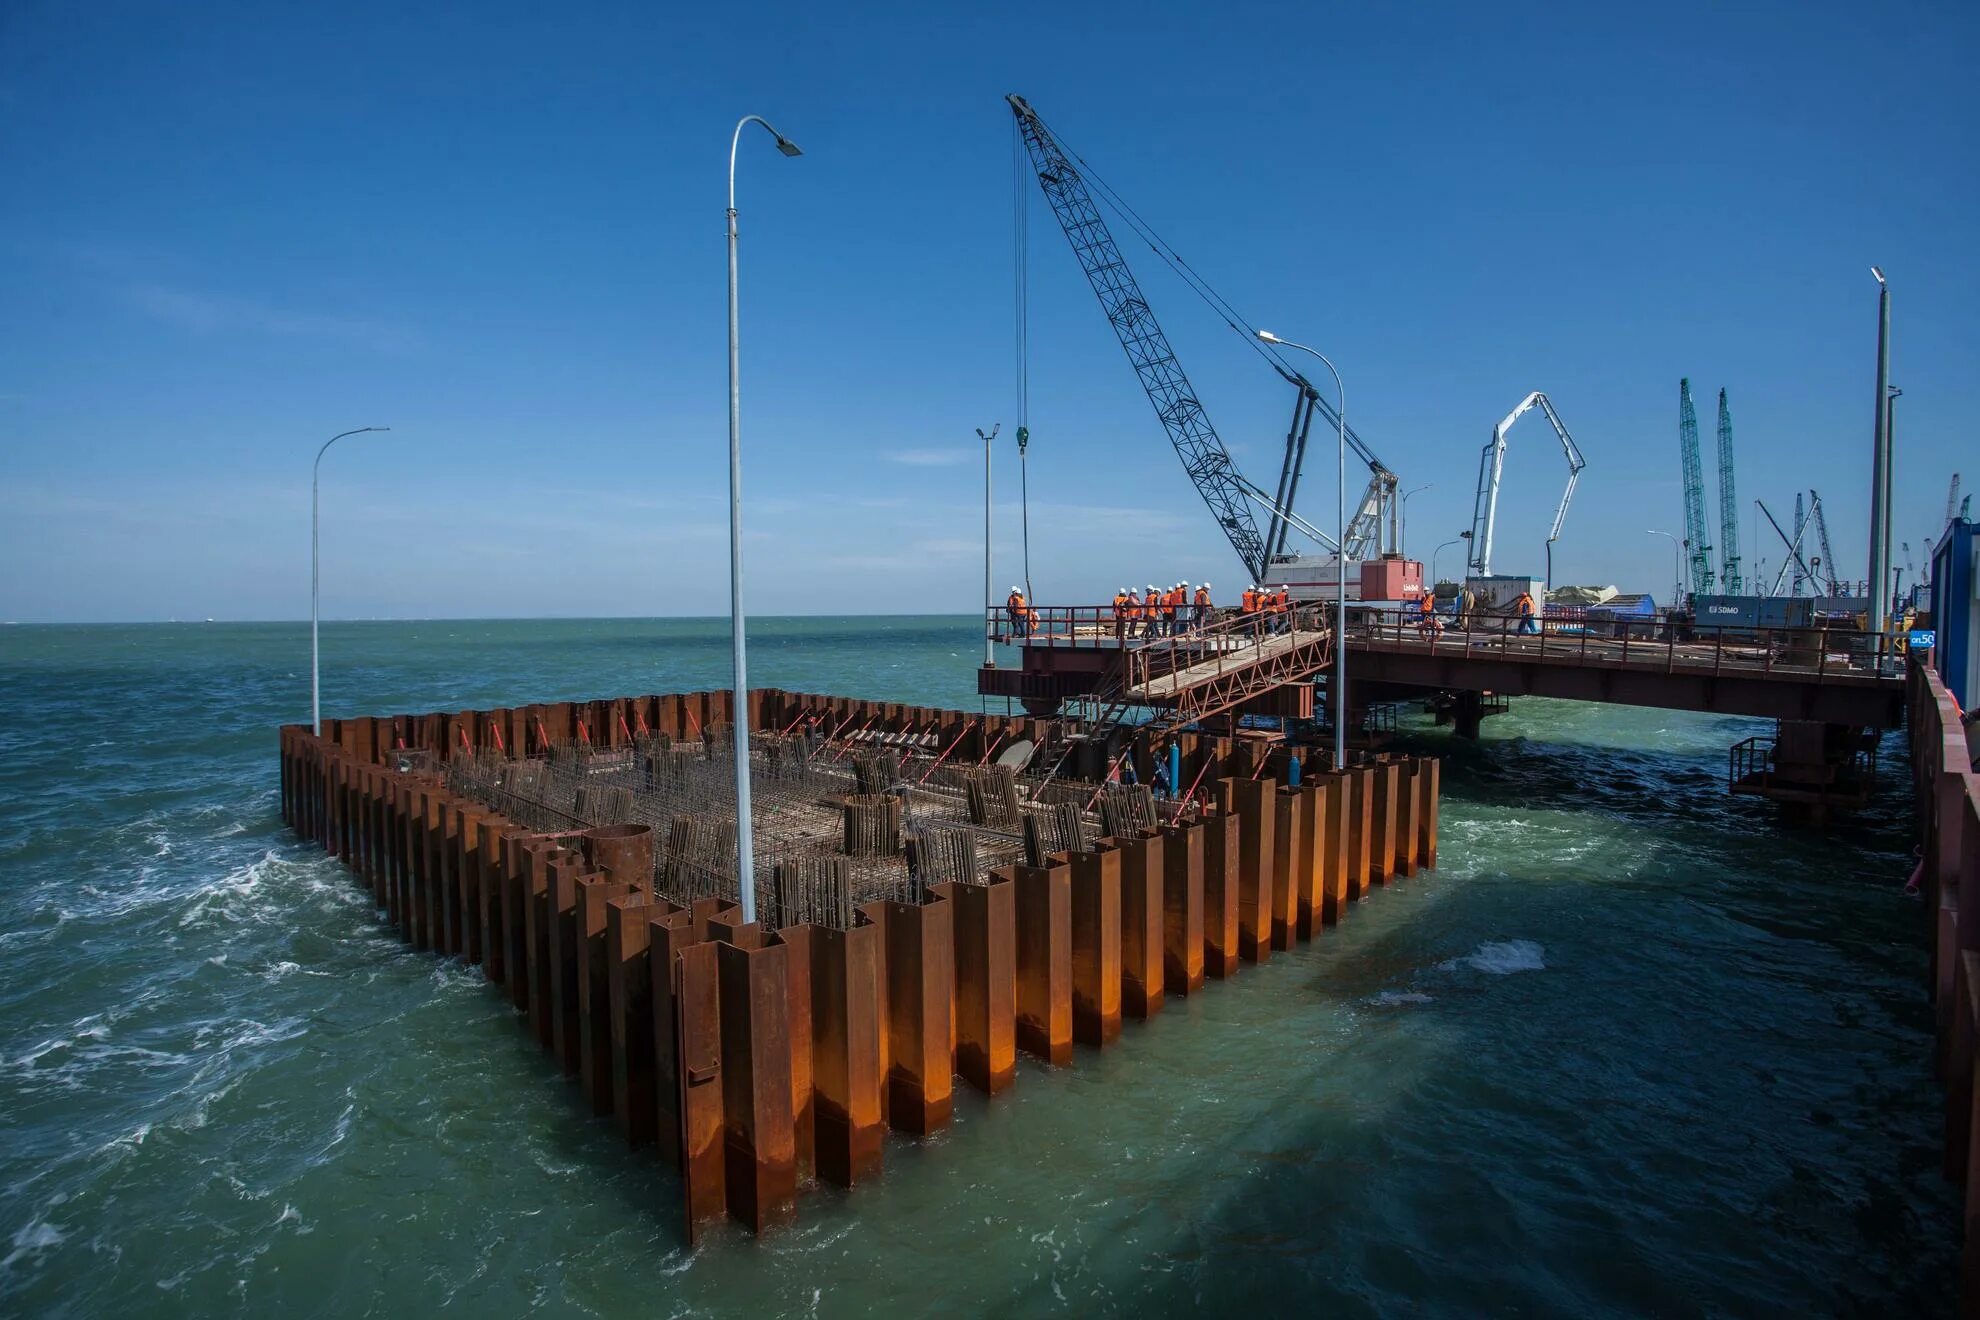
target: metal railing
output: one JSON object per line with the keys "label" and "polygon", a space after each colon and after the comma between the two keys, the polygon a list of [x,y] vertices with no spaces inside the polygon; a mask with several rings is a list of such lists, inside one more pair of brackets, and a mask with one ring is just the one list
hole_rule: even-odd
{"label": "metal railing", "polygon": [[1896,677],[1902,641],[1845,627],[1781,628],[1695,627],[1665,619],[1626,619],[1521,617],[1476,611],[1465,615],[1349,605],[1348,636],[1350,646],[1393,651],[1427,651],[1562,664],[1658,667],[1670,672],[1780,675],[1784,677]]}

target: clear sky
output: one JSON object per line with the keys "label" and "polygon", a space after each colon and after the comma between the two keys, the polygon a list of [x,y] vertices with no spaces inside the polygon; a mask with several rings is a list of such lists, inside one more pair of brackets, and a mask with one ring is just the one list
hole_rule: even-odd
{"label": "clear sky", "polygon": [[[1839,561],[1862,575],[1874,377],[1875,261],[1894,282],[1898,540],[1936,534],[1953,469],[1980,488],[1975,362],[1980,360],[1980,10],[1971,4],[1521,5],[653,5],[12,2],[0,6],[0,620],[306,617],[310,457],[325,436],[369,423],[394,430],[345,440],[324,463],[324,609],[329,617],[726,612],[724,169],[735,119],[761,112],[805,148],[796,161],[746,137],[740,175],[748,604],[766,613],[971,610],[981,585],[981,449],[973,429],[998,421],[998,591],[1016,578],[1011,117],[1002,95],[1017,90],[1250,320],[1328,351],[1347,378],[1350,421],[1410,487],[1408,549],[1422,557],[1469,523],[1478,453],[1494,422],[1533,388],[1549,392],[1589,461],[1556,556],[1556,579],[1670,592],[1670,546],[1644,529],[1682,530],[1675,396],[1685,374],[1697,392],[1709,474],[1716,390],[1731,389],[1748,560],[1782,556],[1750,530],[1754,495],[1786,519],[1797,487],[1823,490]],[[1233,597],[1242,572],[1189,485],[1031,178],[1031,559],[1040,600],[1099,599],[1122,583],[1207,578]],[[1221,434],[1255,478],[1275,480],[1287,388],[1139,244],[1126,249]],[[1514,432],[1495,567],[1535,571],[1564,464],[1542,421]],[[1331,449],[1311,463],[1302,506],[1332,510]]]}

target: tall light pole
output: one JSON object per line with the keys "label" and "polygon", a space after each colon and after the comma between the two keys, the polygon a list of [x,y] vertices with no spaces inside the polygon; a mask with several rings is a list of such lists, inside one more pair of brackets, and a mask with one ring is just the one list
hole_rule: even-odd
{"label": "tall light pole", "polygon": [[1888,426],[1889,414],[1888,383],[1889,366],[1890,296],[1885,276],[1878,266],[1870,267],[1879,287],[1879,316],[1877,346],[1875,416],[1873,438],[1868,583],[1869,631],[1881,639],[1887,622],[1887,568],[1889,560],[1888,489],[1890,466]]}
{"label": "tall light pole", "polygon": [[350,435],[378,431],[389,431],[390,427],[363,427],[334,435],[319,448],[312,468],[312,566],[311,585],[312,605],[311,628],[312,672],[312,728],[316,735],[321,735],[319,648],[319,487],[320,465],[324,455],[337,441]]}
{"label": "tall light pole", "polygon": [[979,427],[975,431],[984,442],[985,473],[984,510],[984,600],[985,612],[984,667],[994,668],[994,640],[989,625],[990,611],[993,607],[992,544],[992,444],[1001,427],[1001,423],[995,423],[987,434]]}
{"label": "tall light pole", "polygon": [[1399,524],[1396,549],[1399,555],[1405,554],[1404,537],[1406,531],[1406,504],[1409,496],[1431,488],[1435,483],[1427,483],[1402,494],[1398,501],[1398,520]]}
{"label": "tall light pole", "polygon": [[732,137],[727,215],[729,368],[729,450],[732,641],[732,720],[735,772],[738,887],[744,924],[756,920],[748,747],[748,705],[742,575],[742,558],[737,261],[738,233],[735,200],[735,165],[740,136],[748,124],[755,121],[773,136],[780,151],[789,158],[802,154],[799,148],[760,116],[748,115],[739,120]]}
{"label": "tall light pole", "polygon": [[1437,565],[1442,550],[1461,543],[1466,537],[1458,536],[1438,545],[1433,551],[1433,557],[1431,562],[1432,572],[1432,586],[1441,581]]}
{"label": "tall light pole", "polygon": [[1646,534],[1659,535],[1671,540],[1673,545],[1674,567],[1674,595],[1671,603],[1674,609],[1681,604],[1682,582],[1681,540],[1674,534],[1654,529],[1646,529]]}
{"label": "tall light pole", "polygon": [[1338,400],[1338,455],[1336,556],[1337,564],[1336,669],[1332,691],[1329,695],[1335,733],[1334,770],[1345,769],[1345,727],[1347,716],[1347,641],[1346,632],[1345,473],[1346,435],[1344,386],[1337,370],[1328,358],[1311,347],[1285,340],[1266,330],[1258,330],[1257,337],[1262,341],[1300,350],[1322,361],[1336,381]]}

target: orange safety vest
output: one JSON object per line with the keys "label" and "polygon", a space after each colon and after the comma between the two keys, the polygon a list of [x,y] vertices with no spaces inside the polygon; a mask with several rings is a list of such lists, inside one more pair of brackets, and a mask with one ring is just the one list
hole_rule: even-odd
{"label": "orange safety vest", "polygon": [[1419,609],[1422,614],[1427,616],[1431,614],[1433,610],[1433,601],[1430,593],[1426,593],[1419,597]]}
{"label": "orange safety vest", "polygon": [[1117,594],[1113,602],[1114,615],[1117,620],[1129,617],[1129,598],[1124,594]]}
{"label": "orange safety vest", "polygon": [[1185,597],[1183,590],[1179,587],[1170,589],[1164,596],[1164,606],[1169,617],[1174,617],[1177,609],[1184,603]]}
{"label": "orange safety vest", "polygon": [[1272,594],[1270,598],[1270,611],[1276,613],[1285,613],[1288,608],[1288,593],[1282,589]]}
{"label": "orange safety vest", "polygon": [[1247,588],[1241,595],[1241,613],[1248,615],[1255,612],[1257,608],[1257,594],[1251,589]]}
{"label": "orange safety vest", "polygon": [[1029,615],[1030,611],[1024,596],[1021,592],[1012,592],[1007,601],[1007,606],[1013,617],[1025,617]]}
{"label": "orange safety vest", "polygon": [[1199,607],[1209,607],[1212,603],[1210,595],[1206,588],[1198,588],[1195,594],[1194,604]]}
{"label": "orange safety vest", "polygon": [[1535,609],[1535,602],[1529,593],[1523,593],[1516,601],[1517,611],[1523,616],[1531,616]]}

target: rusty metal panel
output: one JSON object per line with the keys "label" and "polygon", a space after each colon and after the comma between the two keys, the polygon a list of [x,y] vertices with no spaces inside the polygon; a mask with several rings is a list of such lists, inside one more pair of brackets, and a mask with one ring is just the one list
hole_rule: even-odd
{"label": "rusty metal panel", "polygon": [[482,828],[485,814],[469,805],[457,806],[456,881],[456,949],[469,965],[478,965],[484,958],[481,925],[483,870],[481,862]]}
{"label": "rusty metal panel", "polygon": [[796,1166],[801,1177],[815,1171],[815,1126],[812,1048],[813,1029],[811,956],[816,930],[811,924],[780,929],[771,938],[787,950],[786,982],[789,995],[789,1019],[791,1098]]}
{"label": "rusty metal panel", "polygon": [[577,1076],[580,1068],[580,1031],[578,989],[578,884],[584,873],[581,854],[569,851],[564,858],[552,863],[549,872],[547,924],[548,945],[551,1048],[568,1078]]}
{"label": "rusty metal panel", "polygon": [[1357,901],[1367,893],[1371,883],[1370,872],[1372,849],[1374,787],[1371,767],[1351,766],[1346,773],[1349,786],[1348,883],[1347,894],[1349,901]]}
{"label": "rusty metal panel", "polygon": [[1009,869],[1016,892],[1016,1046],[1057,1066],[1071,1062],[1073,1041],[1070,865],[1061,862],[1038,868],[1020,866]]}
{"label": "rusty metal panel", "polygon": [[1102,1048],[1118,1037],[1121,1027],[1121,856],[1108,840],[1100,840],[1092,850],[1072,853],[1071,910],[1073,1037],[1075,1041]]}
{"label": "rusty metal panel", "polygon": [[1311,940],[1323,928],[1325,856],[1329,843],[1325,810],[1327,791],[1325,782],[1304,779],[1298,791],[1299,824],[1302,843],[1297,910],[1297,935],[1302,940]]}
{"label": "rusty metal panel", "polygon": [[881,1039],[884,1034],[879,953],[882,929],[869,923],[846,930],[815,928],[812,949],[812,1074],[817,1169],[821,1179],[848,1187],[880,1171],[883,1147]]}
{"label": "rusty metal panel", "polygon": [[609,975],[611,959],[607,944],[609,903],[629,895],[632,887],[596,874],[581,878],[578,884],[577,926],[578,1032],[579,1072],[581,1087],[597,1116],[614,1113],[613,1035]]}
{"label": "rusty metal panel", "polygon": [[1345,775],[1329,772],[1316,776],[1311,782],[1317,794],[1317,828],[1316,851],[1318,907],[1315,920],[1322,926],[1339,922],[1347,900],[1348,808],[1352,790]]}
{"label": "rusty metal panel", "polygon": [[1277,835],[1274,804],[1278,784],[1274,779],[1262,778],[1237,780],[1234,787],[1235,812],[1239,821],[1240,854],[1238,870],[1239,950],[1242,957],[1253,962],[1269,961],[1271,950],[1275,843]]}
{"label": "rusty metal panel", "polygon": [[1298,906],[1302,887],[1305,881],[1304,864],[1308,857],[1298,790],[1281,787],[1275,792],[1271,806],[1273,826],[1271,915],[1271,936],[1273,949],[1290,950],[1297,941],[1299,925]]}
{"label": "rusty metal panel", "polygon": [[1438,757],[1425,758],[1418,780],[1423,806],[1419,816],[1419,856],[1421,865],[1433,869],[1437,867],[1438,829],[1441,806],[1440,785],[1441,761]]}
{"label": "rusty metal panel", "polygon": [[794,1217],[797,1181],[793,1124],[787,947],[777,943],[746,948],[727,942],[715,943],[718,973],[726,1201],[730,1215],[757,1233]]}
{"label": "rusty metal panel", "polygon": [[675,1001],[678,962],[682,951],[701,942],[689,912],[652,909],[647,915],[649,941],[648,962],[653,1038],[655,1117],[655,1139],[661,1159],[677,1170],[683,1166],[683,1112],[680,1107],[680,1094],[685,1083],[680,1074],[679,1015]]}
{"label": "rusty metal panel", "polygon": [[672,959],[669,1001],[673,1016],[671,1069],[676,1086],[673,1109],[678,1118],[680,1163],[686,1231],[691,1244],[704,1226],[728,1213],[725,1183],[725,1115],[720,984],[718,946],[704,942],[686,946]]}
{"label": "rusty metal panel", "polygon": [[503,983],[506,973],[506,937],[502,924],[501,885],[511,824],[502,816],[483,815],[477,825],[477,860],[479,876],[477,883],[477,910],[473,919],[479,922],[478,949],[485,979],[494,983]]}
{"label": "rusty metal panel", "polygon": [[[1223,980],[1239,970],[1241,954],[1239,873],[1242,859],[1241,824],[1234,811],[1207,816],[1204,823],[1204,959],[1207,976]],[[1230,800],[1236,800],[1235,780],[1225,779],[1218,782],[1228,787]]]}
{"label": "rusty metal panel", "polygon": [[1016,959],[1016,887],[1006,874],[986,884],[951,884],[942,886],[954,908],[956,1069],[968,1083],[986,1094],[996,1094],[1007,1088],[1015,1079]]}
{"label": "rusty metal panel", "polygon": [[1384,883],[1395,875],[1395,862],[1397,818],[1397,801],[1399,790],[1398,766],[1392,761],[1379,761],[1369,769],[1373,783],[1370,879],[1377,883]]}
{"label": "rusty metal panel", "polygon": [[1164,989],[1164,913],[1165,841],[1160,833],[1152,830],[1144,836],[1118,838],[1121,861],[1121,914],[1122,1010],[1124,1015],[1145,1020],[1161,1011]]}
{"label": "rusty metal panel", "polygon": [[1405,877],[1414,875],[1419,862],[1420,826],[1418,819],[1421,797],[1417,779],[1421,765],[1420,757],[1399,757],[1395,764],[1397,775],[1394,874]]}
{"label": "rusty metal panel", "polygon": [[1204,900],[1205,828],[1200,822],[1163,827],[1163,959],[1165,991],[1187,996],[1200,990],[1205,980],[1204,937]]}
{"label": "rusty metal panel", "polygon": [[630,892],[608,900],[606,917],[605,958],[610,1033],[612,1110],[619,1130],[630,1146],[639,1147],[653,1142],[655,1118],[652,1007],[649,961],[650,939],[649,915],[662,906],[645,893]]}
{"label": "rusty metal panel", "polygon": [[953,1084],[951,1041],[954,992],[952,904],[933,892],[925,904],[885,903],[885,964],[889,1049],[887,1119],[894,1128],[923,1136],[947,1124],[951,1115]]}

